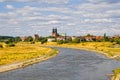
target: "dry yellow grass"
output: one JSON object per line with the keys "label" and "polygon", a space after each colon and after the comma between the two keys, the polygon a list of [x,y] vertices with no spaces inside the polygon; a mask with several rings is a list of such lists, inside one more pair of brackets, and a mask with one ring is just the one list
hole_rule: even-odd
{"label": "dry yellow grass", "polygon": [[[108,57],[112,57],[111,58],[117,55],[118,56],[120,56],[120,48],[111,48],[111,46],[115,43],[107,42],[87,42],[75,44],[74,43],[70,43],[58,45],[56,42],[49,42],[48,41],[47,46],[53,46],[64,47],[71,48],[84,49],[96,51],[98,51],[108,56]],[[45,45],[46,45],[46,44],[45,43]]]}
{"label": "dry yellow grass", "polygon": [[[15,62],[17,62],[29,59],[39,57],[45,55],[46,55],[53,49],[41,47],[40,46],[37,42],[37,44],[33,44],[21,42],[22,43],[17,43],[15,47],[8,47],[0,48],[0,65],[3,65]],[[1,43],[4,45],[6,44]]]}

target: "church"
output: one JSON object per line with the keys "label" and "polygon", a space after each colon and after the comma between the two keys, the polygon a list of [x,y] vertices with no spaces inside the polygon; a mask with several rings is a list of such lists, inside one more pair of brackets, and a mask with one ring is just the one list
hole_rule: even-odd
{"label": "church", "polygon": [[54,37],[58,37],[59,35],[57,32],[57,28],[53,28],[52,31],[52,36]]}

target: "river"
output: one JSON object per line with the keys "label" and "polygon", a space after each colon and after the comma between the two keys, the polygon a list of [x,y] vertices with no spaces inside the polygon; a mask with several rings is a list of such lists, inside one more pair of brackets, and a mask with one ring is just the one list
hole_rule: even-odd
{"label": "river", "polygon": [[55,57],[46,61],[35,64],[32,65],[27,67],[15,70],[10,71],[8,72],[0,73],[0,80],[109,80],[109,77],[105,75],[107,74],[111,74],[113,69],[114,69],[120,66],[120,61],[112,60],[108,58],[103,55],[97,53],[97,54],[94,52],[82,50],[75,49],[63,48],[59,48],[57,49],[61,52],[58,54],[59,55]]}

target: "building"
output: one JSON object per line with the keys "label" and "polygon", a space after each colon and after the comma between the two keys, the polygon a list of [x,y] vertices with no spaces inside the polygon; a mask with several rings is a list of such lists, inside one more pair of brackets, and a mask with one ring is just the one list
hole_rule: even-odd
{"label": "building", "polygon": [[27,40],[28,36],[23,36],[25,37],[21,37],[22,42],[23,41]]}
{"label": "building", "polygon": [[96,36],[96,41],[101,41],[105,38],[103,36]]}
{"label": "building", "polygon": [[39,40],[39,35],[38,34],[34,34],[34,40],[37,41]]}
{"label": "building", "polygon": [[55,41],[55,38],[47,38],[48,43],[49,42],[51,42]]}
{"label": "building", "polygon": [[52,37],[58,37],[59,35],[57,32],[57,28],[53,28],[52,33]]}
{"label": "building", "polygon": [[120,38],[120,35],[114,35],[113,38]]}

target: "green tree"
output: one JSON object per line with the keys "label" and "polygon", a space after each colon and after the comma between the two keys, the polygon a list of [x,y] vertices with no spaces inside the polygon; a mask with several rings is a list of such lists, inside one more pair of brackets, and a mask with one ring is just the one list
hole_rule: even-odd
{"label": "green tree", "polygon": [[42,38],[41,40],[41,44],[47,43],[47,38]]}
{"label": "green tree", "polygon": [[15,38],[15,42],[19,42],[23,40],[18,36],[16,37]]}
{"label": "green tree", "polygon": [[25,42],[32,42],[33,41],[33,37],[32,36],[28,36],[25,40]]}
{"label": "green tree", "polygon": [[114,42],[114,38],[110,38],[109,40],[110,42]]}
{"label": "green tree", "polygon": [[12,38],[8,38],[5,42],[7,44],[15,42],[14,41],[14,39]]}
{"label": "green tree", "polygon": [[57,40],[57,44],[63,44],[65,42],[63,40],[59,40],[58,42]]}
{"label": "green tree", "polygon": [[109,41],[108,35],[107,37],[105,32],[104,35],[103,41]]}
{"label": "green tree", "polygon": [[41,41],[43,38],[44,37],[39,37],[39,41]]}
{"label": "green tree", "polygon": [[116,42],[116,44],[120,44],[120,38],[114,38],[114,42]]}
{"label": "green tree", "polygon": [[86,39],[82,39],[81,42],[86,42]]}
{"label": "green tree", "polygon": [[71,43],[72,41],[72,39],[70,38],[66,39],[65,39],[64,43]]}
{"label": "green tree", "polygon": [[92,35],[89,34],[85,35],[90,37]]}

